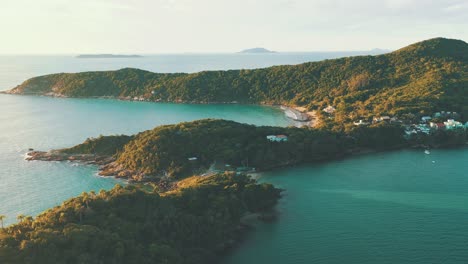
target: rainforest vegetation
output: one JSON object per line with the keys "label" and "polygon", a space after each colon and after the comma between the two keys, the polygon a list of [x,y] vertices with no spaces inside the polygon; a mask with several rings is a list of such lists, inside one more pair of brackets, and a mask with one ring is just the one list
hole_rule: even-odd
{"label": "rainforest vegetation", "polygon": [[[122,136],[101,137],[87,140],[82,144],[69,149],[59,150],[65,153],[86,154],[94,154],[105,153],[109,155],[114,155],[115,161],[112,167],[123,170],[132,175],[141,175],[159,177],[165,175],[177,179],[204,172],[215,162],[222,164],[228,164],[233,169],[241,167],[252,167],[261,170],[307,162],[327,160],[343,156],[356,150],[367,149],[379,150],[390,149],[406,146],[408,142],[403,137],[403,129],[399,126],[387,124],[380,124],[369,127],[358,127],[348,132],[334,132],[327,129],[314,129],[310,128],[254,126],[225,120],[206,119],[172,125],[166,125],[142,132],[132,137]],[[267,135],[287,135],[287,142],[273,142],[267,139]],[[112,147],[106,146],[108,142],[112,143]],[[115,152],[107,152],[110,148]]]}
{"label": "rainforest vegetation", "polygon": [[465,120],[468,115],[468,46],[464,41],[440,38],[436,38],[414,44],[393,52],[377,56],[360,56],[306,63],[297,65],[277,66],[261,69],[247,70],[207,71],[190,74],[179,73],[173,74],[161,74],[130,68],[114,71],[52,74],[33,78],[13,89],[9,93],[28,94],[47,94],[76,97],[109,96],[119,98],[136,98],[151,101],[192,102],[198,103],[219,102],[259,103],[303,106],[310,110],[320,109],[328,105],[334,105],[339,112],[345,113],[345,119],[378,115],[401,115],[407,113],[432,113],[441,109],[447,109],[461,113]]}
{"label": "rainforest vegetation", "polygon": [[[326,127],[321,129],[310,128],[257,126],[238,123],[233,121],[210,119],[205,119],[171,125],[164,125],[140,133],[133,136],[103,136],[87,140],[83,143],[71,148],[58,151],[65,153],[80,154],[93,154],[113,156],[115,161],[105,168],[103,175],[118,175],[124,171],[125,175],[120,177],[132,178],[138,181],[142,180],[157,181],[163,176],[167,176],[172,180],[178,180],[194,174],[201,174],[207,171],[214,162],[221,164],[228,164],[229,168],[219,168],[221,171],[247,167],[252,167],[258,170],[265,170],[302,163],[329,160],[339,158],[352,153],[364,151],[379,151],[421,145],[440,147],[447,146],[464,145],[467,139],[467,132],[463,128],[459,131],[438,131],[430,135],[421,135],[415,136],[410,139],[404,137],[404,128],[399,124],[379,123],[368,126],[355,126],[344,131],[333,131]],[[270,135],[286,135],[287,141],[282,142],[272,142],[266,138]]]}
{"label": "rainforest vegetation", "polygon": [[[259,184],[245,175],[233,172],[202,177],[196,175],[204,172],[215,162],[235,170],[251,166],[261,170],[301,163],[335,159],[354,152],[386,150],[417,145],[453,146],[466,144],[467,130],[441,131],[405,139],[402,125],[382,122],[365,126],[354,126],[346,122],[356,118],[385,115],[403,116],[414,113],[420,115],[429,114],[444,109],[458,112],[465,121],[468,113],[468,44],[462,41],[438,38],[418,43],[388,54],[376,56],[363,56],[252,70],[209,71],[191,74],[159,74],[136,69],[124,69],[116,71],[55,74],[33,78],[13,89],[9,93],[80,97],[107,96],[119,98],[134,98],[152,101],[193,102],[201,103],[218,102],[263,103],[302,106],[310,110],[319,110],[330,104],[337,109],[332,120],[317,128],[275,127],[260,127],[223,120],[209,119],[157,127],[132,136],[120,135],[91,138],[76,146],[58,151],[64,154],[93,154],[113,157],[109,170],[144,176],[138,178],[158,182],[163,177],[175,184],[168,191],[149,187],[157,185],[116,187],[110,191],[85,193],[43,213],[35,218],[20,215],[18,224],[2,228],[0,232],[0,263],[209,263],[238,238],[242,216],[248,213],[270,210],[279,198],[279,190],[268,184]],[[282,135],[285,141],[275,142],[268,139],[269,135]]]}
{"label": "rainforest vegetation", "polygon": [[115,263],[163,263],[167,264],[200,263],[211,263],[238,238],[242,232],[241,219],[245,214],[270,210],[276,203],[280,194],[279,190],[268,184],[259,184],[245,175],[220,174],[208,177],[194,177],[180,183],[181,187],[168,193],[157,193],[130,185],[125,187],[117,186],[109,191],[105,191],[86,193],[66,201],[60,206],[47,210],[35,218],[23,216],[18,216],[19,223],[0,229],[0,260],[2,264],[13,264],[36,263],[40,264],[81,263],[92,264]]}

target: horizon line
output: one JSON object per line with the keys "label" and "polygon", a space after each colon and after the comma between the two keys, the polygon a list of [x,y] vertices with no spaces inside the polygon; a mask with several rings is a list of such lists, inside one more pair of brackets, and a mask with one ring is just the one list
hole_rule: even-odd
{"label": "horizon line", "polygon": [[215,55],[219,54],[228,55],[240,54],[255,55],[263,55],[267,54],[271,55],[278,54],[305,53],[324,53],[347,52],[369,52],[377,50],[383,52],[392,52],[398,49],[372,48],[374,49],[352,50],[322,50],[300,51],[281,51],[271,50],[271,52],[257,53],[253,52],[249,53],[248,52],[244,53],[241,51],[210,51],[202,52],[204,51],[182,52],[163,52],[159,53],[155,52],[145,53],[118,52],[100,52],[90,53],[86,52],[82,53],[42,53],[0,53],[0,56],[55,56],[64,55],[68,56],[89,55],[122,55],[126,56],[137,55],[145,56],[152,55],[205,55]]}

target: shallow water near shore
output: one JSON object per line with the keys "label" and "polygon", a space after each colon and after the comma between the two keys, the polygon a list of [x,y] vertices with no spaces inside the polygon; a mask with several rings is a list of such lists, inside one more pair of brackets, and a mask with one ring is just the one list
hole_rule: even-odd
{"label": "shallow water near shore", "polygon": [[82,142],[88,137],[115,134],[134,134],[164,124],[171,124],[205,118],[222,118],[250,124],[282,126],[291,124],[279,108],[248,105],[192,105],[122,101],[101,99],[78,99],[4,95],[0,95],[0,214],[6,215],[6,224],[15,223],[17,214],[35,215],[85,191],[105,189],[111,189],[115,184],[123,182],[112,178],[104,178],[96,176],[97,166],[74,166],[77,164],[66,162],[56,162],[24,161],[25,155],[29,148],[40,150],[68,147]]}
{"label": "shallow water near shore", "polygon": [[424,264],[429,263],[468,263],[468,148],[448,150],[431,150],[431,155],[426,155],[422,150],[416,151],[407,150],[358,156],[322,164],[306,165],[257,175],[261,181],[268,182],[287,190],[277,209],[280,214],[276,222],[261,224],[247,238],[224,262],[228,264],[281,263],[349,264],[400,263]]}
{"label": "shallow water near shore", "polygon": [[[306,165],[257,174],[260,180],[288,190],[276,209],[280,212],[277,221],[258,225],[237,248],[224,259],[224,264],[275,263],[363,264],[388,263],[448,263],[468,263],[468,149],[432,150],[429,156],[422,151],[399,151],[358,156],[322,164]],[[24,156],[28,149],[44,150],[66,147],[80,143],[88,137],[112,134],[131,134],[160,125],[203,118],[223,118],[260,125],[290,125],[289,121],[279,109],[257,106],[233,105],[196,105],[162,104],[96,99],[72,99],[0,95],[0,214],[7,214],[6,224],[15,223],[17,214],[35,215],[85,191],[111,188],[120,181],[96,176],[97,167],[64,162],[26,162]],[[0,56],[0,90],[11,88],[28,78],[42,74],[91,70],[111,70],[126,67],[136,67],[159,72],[191,72],[210,69],[254,68],[280,64],[292,64],[331,57],[313,55],[243,55],[166,55],[133,59],[104,59],[82,60],[67,56]]]}
{"label": "shallow water near shore", "polygon": [[[97,167],[91,166],[75,166],[65,163],[24,162],[24,155],[30,147],[39,150],[67,147],[80,143],[88,137],[112,134],[132,134],[164,124],[170,124],[204,118],[222,118],[259,125],[291,125],[290,121],[277,109],[269,107],[230,105],[203,105],[161,104],[98,99],[71,99],[4,95],[0,94],[0,214],[7,214],[6,224],[14,223],[19,213],[34,215],[84,191],[112,188],[118,181],[111,178],[100,178],[95,176]],[[72,55],[0,56],[0,91],[10,89],[29,78],[41,75],[62,72],[74,72],[104,70],[114,70],[130,67],[157,72],[173,73],[178,72],[193,72],[207,70],[249,69],[282,64],[293,64],[348,55],[367,54],[364,52],[257,54],[182,54],[150,55],[138,58],[94,59],[77,59]]]}

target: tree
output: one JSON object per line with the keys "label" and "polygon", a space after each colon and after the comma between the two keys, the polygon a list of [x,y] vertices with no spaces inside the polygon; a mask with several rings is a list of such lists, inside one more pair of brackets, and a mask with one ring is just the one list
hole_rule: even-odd
{"label": "tree", "polygon": [[89,208],[89,203],[90,197],[88,193],[87,192],[83,192],[81,195],[82,199],[86,206],[86,208]]}
{"label": "tree", "polygon": [[7,217],[4,215],[0,215],[0,221],[2,230],[4,227],[4,219]]}
{"label": "tree", "polygon": [[347,84],[349,89],[354,92],[358,91],[360,89],[364,88],[369,85],[370,81],[370,77],[369,73],[365,72],[367,73],[363,73],[356,75],[352,76],[348,81],[347,79]]}
{"label": "tree", "polygon": [[19,214],[17,217],[18,222],[20,223],[24,220],[26,216],[23,214]]}
{"label": "tree", "polygon": [[[13,264],[28,263],[165,263],[177,264],[213,263],[214,257],[224,249],[227,242],[238,237],[238,226],[242,216],[249,211],[256,213],[258,209],[271,209],[279,197],[279,189],[261,187],[255,188],[256,182],[245,175],[217,175],[202,177],[196,176],[186,182],[183,187],[172,190],[164,195],[150,192],[143,186],[133,186],[117,187],[103,195],[93,199],[93,212],[86,221],[78,222],[78,213],[86,209],[82,197],[73,198],[41,214],[34,219],[22,216],[17,217],[23,222],[8,227],[0,236],[0,262]],[[210,196],[212,203],[205,198]],[[244,194],[248,187],[248,195]]]}
{"label": "tree", "polygon": [[81,205],[78,205],[76,209],[75,209],[79,214],[79,222],[81,223],[83,218],[83,214],[86,210],[85,206]]}

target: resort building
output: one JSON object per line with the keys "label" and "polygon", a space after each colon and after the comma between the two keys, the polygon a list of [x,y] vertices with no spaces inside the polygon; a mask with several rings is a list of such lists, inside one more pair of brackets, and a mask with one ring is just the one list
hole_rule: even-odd
{"label": "resort building", "polygon": [[354,125],[358,126],[365,125],[369,125],[369,122],[363,121],[364,120],[360,120],[355,122],[354,121]]}
{"label": "resort building", "polygon": [[334,107],[329,105],[328,107],[327,105],[327,107],[323,109],[323,111],[329,114],[333,114],[336,110]]}
{"label": "resort building", "polygon": [[421,119],[421,121],[426,123],[427,122],[432,119],[430,116],[423,116]]}
{"label": "resort building", "polygon": [[383,116],[379,117],[374,117],[373,120],[375,122],[387,122],[391,120],[391,117],[387,116]]}
{"label": "resort building", "polygon": [[434,129],[444,129],[445,127],[444,123],[438,123],[430,122],[430,127]]}
{"label": "resort building", "polygon": [[416,129],[408,129],[410,130],[405,130],[406,138],[409,138],[411,135],[416,134],[417,134],[417,133]]}
{"label": "resort building", "polygon": [[288,137],[285,135],[269,135],[265,137],[270,141],[275,142],[283,142],[288,141]]}
{"label": "resort building", "polygon": [[392,117],[390,120],[390,123],[401,123],[403,122],[396,117]]}
{"label": "resort building", "polygon": [[430,127],[425,124],[420,124],[416,126],[417,130],[417,131],[427,134],[431,133],[430,132]]}
{"label": "resort building", "polygon": [[463,124],[460,122],[456,121],[453,119],[448,119],[445,123],[444,121],[445,128],[448,129],[464,128]]}

